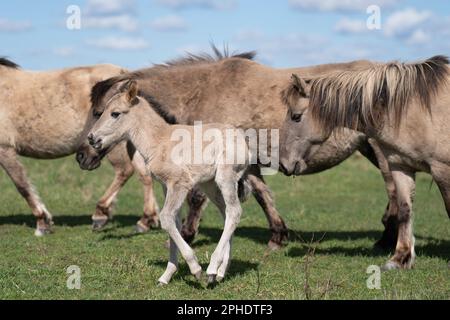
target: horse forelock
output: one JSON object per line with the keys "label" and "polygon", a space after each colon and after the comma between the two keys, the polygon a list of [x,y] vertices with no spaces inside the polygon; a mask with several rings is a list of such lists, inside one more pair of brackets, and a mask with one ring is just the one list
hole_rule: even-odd
{"label": "horse forelock", "polygon": [[431,104],[441,87],[446,83],[449,72],[448,64],[450,60],[443,56],[437,56],[419,63],[413,63],[409,64],[394,62],[376,65],[363,70],[338,72],[314,79],[311,86],[310,108],[313,117],[324,129],[328,133],[339,127],[346,127],[354,129],[361,128],[379,128],[382,124],[380,120],[385,113],[397,129],[400,124],[400,121],[407,111],[409,104],[413,98],[417,98],[426,111],[431,112]]}

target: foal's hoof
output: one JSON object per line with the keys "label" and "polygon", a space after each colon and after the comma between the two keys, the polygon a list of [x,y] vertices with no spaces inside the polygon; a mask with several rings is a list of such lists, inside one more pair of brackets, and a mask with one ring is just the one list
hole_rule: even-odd
{"label": "foal's hoof", "polygon": [[224,278],[224,276],[222,275],[217,275],[216,278],[217,283],[218,282],[222,282]]}
{"label": "foal's hoof", "polygon": [[99,231],[103,229],[107,224],[109,220],[107,218],[105,219],[97,219],[93,220],[92,226],[92,230],[95,231]]}
{"label": "foal's hoof", "polygon": [[216,281],[216,275],[208,275],[208,277],[207,284],[210,285],[214,284]]}
{"label": "foal's hoof", "polygon": [[169,284],[160,280],[158,280],[158,282],[157,286],[160,287],[164,287],[168,285]]}
{"label": "foal's hoof", "polygon": [[143,233],[147,233],[149,231],[149,227],[145,225],[140,221],[139,220],[135,227],[135,229],[136,233],[143,234]]}
{"label": "foal's hoof", "polygon": [[194,275],[197,281],[201,281],[202,277],[202,270],[199,271],[194,274]]}
{"label": "foal's hoof", "polygon": [[49,228],[36,228],[34,234],[37,237],[41,237],[51,233],[51,229]]}

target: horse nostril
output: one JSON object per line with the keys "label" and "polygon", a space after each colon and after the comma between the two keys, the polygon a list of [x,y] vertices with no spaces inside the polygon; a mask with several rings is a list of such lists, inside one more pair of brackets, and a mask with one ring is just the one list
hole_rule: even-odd
{"label": "horse nostril", "polygon": [[80,164],[81,162],[84,158],[84,154],[82,152],[78,152],[76,156],[76,159]]}
{"label": "horse nostril", "polygon": [[95,143],[94,139],[94,135],[91,133],[90,133],[87,138],[90,145],[93,145]]}

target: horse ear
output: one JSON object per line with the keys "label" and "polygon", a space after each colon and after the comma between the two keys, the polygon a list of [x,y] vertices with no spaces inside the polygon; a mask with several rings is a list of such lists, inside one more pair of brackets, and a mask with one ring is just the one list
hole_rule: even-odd
{"label": "horse ear", "polygon": [[293,87],[298,90],[299,94],[303,97],[307,97],[309,96],[310,88],[309,84],[311,83],[311,79],[307,79],[301,78],[297,75],[296,74],[292,74],[291,78]]}
{"label": "horse ear", "polygon": [[129,80],[126,85],[127,91],[127,100],[133,104],[134,100],[135,102],[137,97],[138,92],[138,88],[137,83],[135,80]]}

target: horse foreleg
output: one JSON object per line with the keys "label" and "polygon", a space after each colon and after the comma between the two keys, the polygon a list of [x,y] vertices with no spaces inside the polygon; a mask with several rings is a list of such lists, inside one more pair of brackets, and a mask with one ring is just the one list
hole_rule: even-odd
{"label": "horse foreleg", "polygon": [[187,263],[192,274],[199,280],[201,276],[201,267],[199,264],[194,252],[190,246],[185,242],[180,233],[177,226],[179,217],[179,212],[186,197],[188,192],[185,188],[174,186],[168,187],[164,206],[160,214],[161,228],[167,231],[171,239],[171,243],[170,247],[171,251],[169,263],[165,273],[163,275],[159,280],[160,283],[165,284],[171,279],[165,278],[165,275],[174,273],[174,268],[176,264],[173,259],[174,257],[174,243]]}
{"label": "horse foreleg", "polygon": [[[395,248],[398,235],[397,231],[398,229],[398,222],[397,220],[399,208],[397,204],[397,200],[395,184],[390,169],[389,164],[384,154],[376,141],[370,138],[368,142],[372,148],[376,162],[384,180],[385,186],[389,201],[382,219],[382,222],[385,228],[382,235],[381,239],[376,242],[375,246],[379,247],[386,250]],[[367,155],[364,155],[367,157],[373,162]]]}
{"label": "horse foreleg", "polygon": [[433,178],[437,185],[443,198],[447,213],[450,219],[450,166],[442,164],[437,164],[439,165],[434,165],[431,169]]}
{"label": "horse foreleg", "polygon": [[397,269],[409,269],[413,266],[415,258],[414,243],[415,242],[412,227],[412,217],[413,213],[412,206],[415,190],[415,173],[393,168],[392,174],[397,192],[397,202],[399,210],[397,219],[398,225],[398,237],[394,256],[383,266],[384,270]]}
{"label": "horse foreleg", "polygon": [[25,169],[19,161],[15,150],[11,148],[0,147],[0,164],[14,183],[18,191],[27,202],[37,220],[37,226],[35,232],[35,236],[41,236],[51,232],[52,218],[51,214],[48,211],[31,184],[28,179]]}
{"label": "horse foreleg", "polygon": [[159,209],[157,201],[154,193],[153,184],[153,179],[150,173],[147,171],[144,160],[139,153],[135,152],[132,159],[132,163],[135,169],[139,176],[139,178],[144,187],[144,208],[143,215],[136,225],[136,229],[139,233],[143,233],[147,232],[151,228],[157,228],[159,225],[159,221],[158,217]]}
{"label": "horse foreleg", "polygon": [[256,167],[252,165],[252,171],[249,173],[247,178],[251,185],[254,197],[262,208],[269,223],[269,227],[272,233],[272,236],[268,244],[271,249],[279,249],[288,238],[288,230],[282,218],[275,207],[274,199],[270,190],[260,173],[260,168],[254,169]]}
{"label": "horse foreleg", "polygon": [[128,158],[124,148],[121,151],[122,145],[119,145],[112,150],[108,155],[108,159],[113,167],[115,174],[114,180],[104,194],[97,203],[95,212],[92,218],[93,222],[92,226],[93,230],[99,230],[103,228],[112,217],[112,211],[117,195],[134,172],[133,165],[132,167],[131,162]]}

